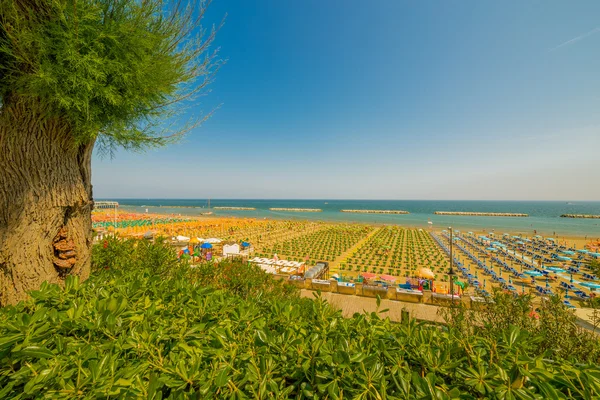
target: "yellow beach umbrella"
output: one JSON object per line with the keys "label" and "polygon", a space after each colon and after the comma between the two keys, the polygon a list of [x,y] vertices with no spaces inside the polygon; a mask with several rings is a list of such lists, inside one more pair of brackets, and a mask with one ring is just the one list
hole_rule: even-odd
{"label": "yellow beach umbrella", "polygon": [[429,279],[434,279],[435,277],[435,275],[431,269],[423,267],[417,270],[416,273],[418,277]]}

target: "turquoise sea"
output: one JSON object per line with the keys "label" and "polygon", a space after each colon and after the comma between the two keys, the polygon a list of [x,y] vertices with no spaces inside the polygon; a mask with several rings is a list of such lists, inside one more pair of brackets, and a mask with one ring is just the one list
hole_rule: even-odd
{"label": "turquoise sea", "polygon": [[[600,201],[591,202],[525,201],[448,201],[414,200],[301,200],[211,199],[210,203],[211,207],[225,206],[234,207],[255,207],[254,211],[238,211],[210,210],[217,216],[251,217],[260,218],[320,220],[325,221],[341,221],[380,224],[395,224],[416,227],[428,227],[428,221],[432,222],[434,228],[442,229],[448,226],[481,232],[504,231],[532,234],[534,230],[543,235],[562,235],[600,237],[600,219],[582,219],[560,218],[560,214],[600,214]],[[208,199],[96,199],[119,201],[121,209],[133,211],[170,214],[197,215],[207,211]],[[488,212],[527,213],[530,217],[478,217],[433,215],[434,211],[463,211]],[[340,209],[361,209],[404,210],[411,213],[407,215],[389,215],[341,213]],[[323,212],[272,212],[268,208],[320,208]]]}

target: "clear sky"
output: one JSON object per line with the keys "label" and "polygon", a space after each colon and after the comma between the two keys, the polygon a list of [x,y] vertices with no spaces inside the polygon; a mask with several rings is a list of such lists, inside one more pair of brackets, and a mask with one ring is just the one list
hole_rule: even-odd
{"label": "clear sky", "polygon": [[92,166],[95,198],[255,198],[600,200],[600,1],[535,1],[267,0],[213,0],[207,22],[218,22],[225,13],[229,14],[216,42],[227,62],[219,72],[210,94],[201,100],[203,111],[222,105],[208,122],[188,135],[181,143],[142,154],[119,152],[114,159],[94,157]]}

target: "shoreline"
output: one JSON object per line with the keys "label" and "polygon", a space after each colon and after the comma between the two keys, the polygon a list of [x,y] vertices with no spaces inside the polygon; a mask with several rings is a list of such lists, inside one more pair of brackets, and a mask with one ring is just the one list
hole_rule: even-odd
{"label": "shoreline", "polygon": [[[299,216],[282,216],[262,217],[238,215],[203,215],[199,214],[169,213],[154,212],[146,213],[132,210],[131,208],[126,209],[120,208],[119,213],[136,215],[142,218],[163,218],[169,216],[183,217],[198,220],[225,219],[240,220],[252,220],[256,221],[271,220],[303,221],[326,224],[335,224],[360,225],[377,227],[386,226],[398,226],[409,229],[421,229],[425,231],[439,231],[446,228],[439,225],[432,227],[399,221],[395,223],[376,221],[339,220],[303,218]],[[491,224],[486,227],[477,226],[459,225],[453,224],[454,229],[464,232],[471,231],[475,234],[487,234],[493,231],[497,231],[497,234],[508,233],[512,235],[518,235],[533,236],[536,234],[530,229],[498,228]],[[600,233],[596,234],[588,233],[587,235],[581,234],[564,234],[557,230],[556,235],[546,234],[539,230],[536,233],[548,237],[553,237],[559,240],[575,241],[579,243],[583,243],[593,239],[600,238]]]}

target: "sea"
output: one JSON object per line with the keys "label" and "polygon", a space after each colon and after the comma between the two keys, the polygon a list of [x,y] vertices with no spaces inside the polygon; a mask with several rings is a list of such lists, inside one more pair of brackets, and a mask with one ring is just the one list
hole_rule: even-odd
{"label": "sea", "polygon": [[[290,219],[376,224],[394,224],[411,227],[442,229],[451,226],[456,229],[467,229],[475,232],[518,233],[529,235],[537,234],[549,236],[576,236],[592,238],[600,238],[600,219],[583,219],[561,218],[561,214],[600,214],[600,201],[589,202],[547,201],[481,201],[403,200],[330,200],[226,199],[210,199],[210,211],[216,216],[249,217],[263,219]],[[130,211],[193,216],[208,212],[209,199],[96,199],[118,201],[121,210]],[[434,215],[434,211],[525,213],[530,217],[486,217]],[[341,209],[399,210],[409,211],[407,215],[341,213]],[[289,208],[322,209],[322,212],[298,212],[270,211],[269,208]],[[251,207],[257,210],[214,210],[213,207]]]}

